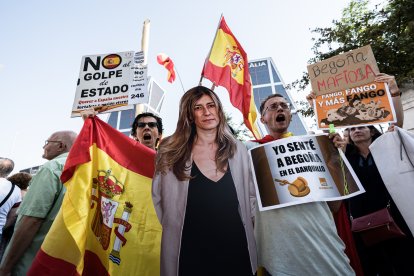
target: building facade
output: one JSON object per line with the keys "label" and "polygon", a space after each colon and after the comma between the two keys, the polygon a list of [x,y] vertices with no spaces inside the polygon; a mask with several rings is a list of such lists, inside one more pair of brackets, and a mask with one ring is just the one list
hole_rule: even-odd
{"label": "building facade", "polygon": [[[290,102],[292,109],[292,121],[288,130],[296,135],[303,135],[307,134],[307,130],[301,115],[297,112],[297,108],[289,92],[285,88],[284,82],[271,57],[249,61],[249,70],[252,80],[254,100],[258,111],[259,110],[261,102],[270,95],[275,93],[280,94]],[[259,121],[258,125],[263,135],[267,134],[267,130],[263,124]]]}

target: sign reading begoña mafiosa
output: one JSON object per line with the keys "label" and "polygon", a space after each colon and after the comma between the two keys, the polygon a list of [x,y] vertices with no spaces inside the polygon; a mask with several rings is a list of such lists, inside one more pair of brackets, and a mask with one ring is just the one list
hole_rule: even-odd
{"label": "sign reading bego\u00f1a mafiosa", "polygon": [[314,64],[312,64],[307,66],[313,92],[319,95],[340,91],[349,88],[363,85],[374,81],[376,75],[379,71],[375,58],[372,51],[371,47],[368,45],[330,58]]}
{"label": "sign reading bego\u00f1a mafiosa", "polygon": [[374,82],[376,76],[379,72],[371,47],[369,45],[344,53],[308,66],[308,72],[310,77],[312,88],[316,95],[314,102],[314,107],[318,129],[328,129],[330,124],[334,124],[335,127],[343,128],[353,126],[359,126],[392,122],[396,122],[396,117],[394,108],[387,84]]}
{"label": "sign reading bego\u00f1a mafiosa", "polygon": [[133,104],[144,103],[148,103],[147,78],[147,66],[143,64],[143,52],[126,51],[117,53],[83,56],[72,111],[71,117],[80,116],[80,112],[86,109],[93,108],[100,113],[105,112],[109,112],[133,108]]}

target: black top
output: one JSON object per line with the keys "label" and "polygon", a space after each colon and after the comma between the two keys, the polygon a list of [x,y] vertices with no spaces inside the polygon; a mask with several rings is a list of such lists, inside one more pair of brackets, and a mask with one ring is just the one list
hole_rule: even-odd
{"label": "black top", "polygon": [[186,212],[185,217],[182,235],[179,268],[179,275],[252,275],[246,236],[244,227],[239,212],[239,204],[236,191],[229,167],[227,171],[219,181],[215,182],[204,176],[193,161],[191,174],[193,178],[189,182]]}

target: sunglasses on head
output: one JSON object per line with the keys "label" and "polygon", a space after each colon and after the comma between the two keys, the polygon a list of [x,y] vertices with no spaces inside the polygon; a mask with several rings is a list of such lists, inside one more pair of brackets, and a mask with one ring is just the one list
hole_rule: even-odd
{"label": "sunglasses on head", "polygon": [[142,128],[143,128],[147,125],[149,126],[147,127],[153,128],[157,127],[157,123],[155,122],[147,122],[149,123],[142,122],[138,122],[137,127]]}

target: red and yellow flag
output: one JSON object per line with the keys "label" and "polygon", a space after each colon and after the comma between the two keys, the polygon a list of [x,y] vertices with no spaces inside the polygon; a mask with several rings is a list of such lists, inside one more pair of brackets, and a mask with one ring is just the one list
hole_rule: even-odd
{"label": "red and yellow flag", "polygon": [[159,275],[161,228],[153,206],[151,194],[151,185],[154,168],[154,151],[129,138],[96,117],[85,120],[83,128],[69,154],[61,179],[67,189],[61,208],[33,263],[28,275],[141,275],[148,276]]}
{"label": "red and yellow flag", "polygon": [[229,91],[231,104],[241,111],[243,115],[245,124],[258,140],[261,136],[255,123],[257,116],[252,89],[250,73],[249,74],[247,55],[227,25],[223,16],[221,18],[220,23],[209,55],[203,67],[202,76],[210,80],[216,85],[225,87]]}
{"label": "red and yellow flag", "polygon": [[174,64],[170,58],[170,57],[165,54],[161,53],[157,55],[157,62],[161,65],[162,65],[167,69],[168,73],[168,79],[167,77],[168,82],[173,83],[176,77],[176,76],[174,68]]}

